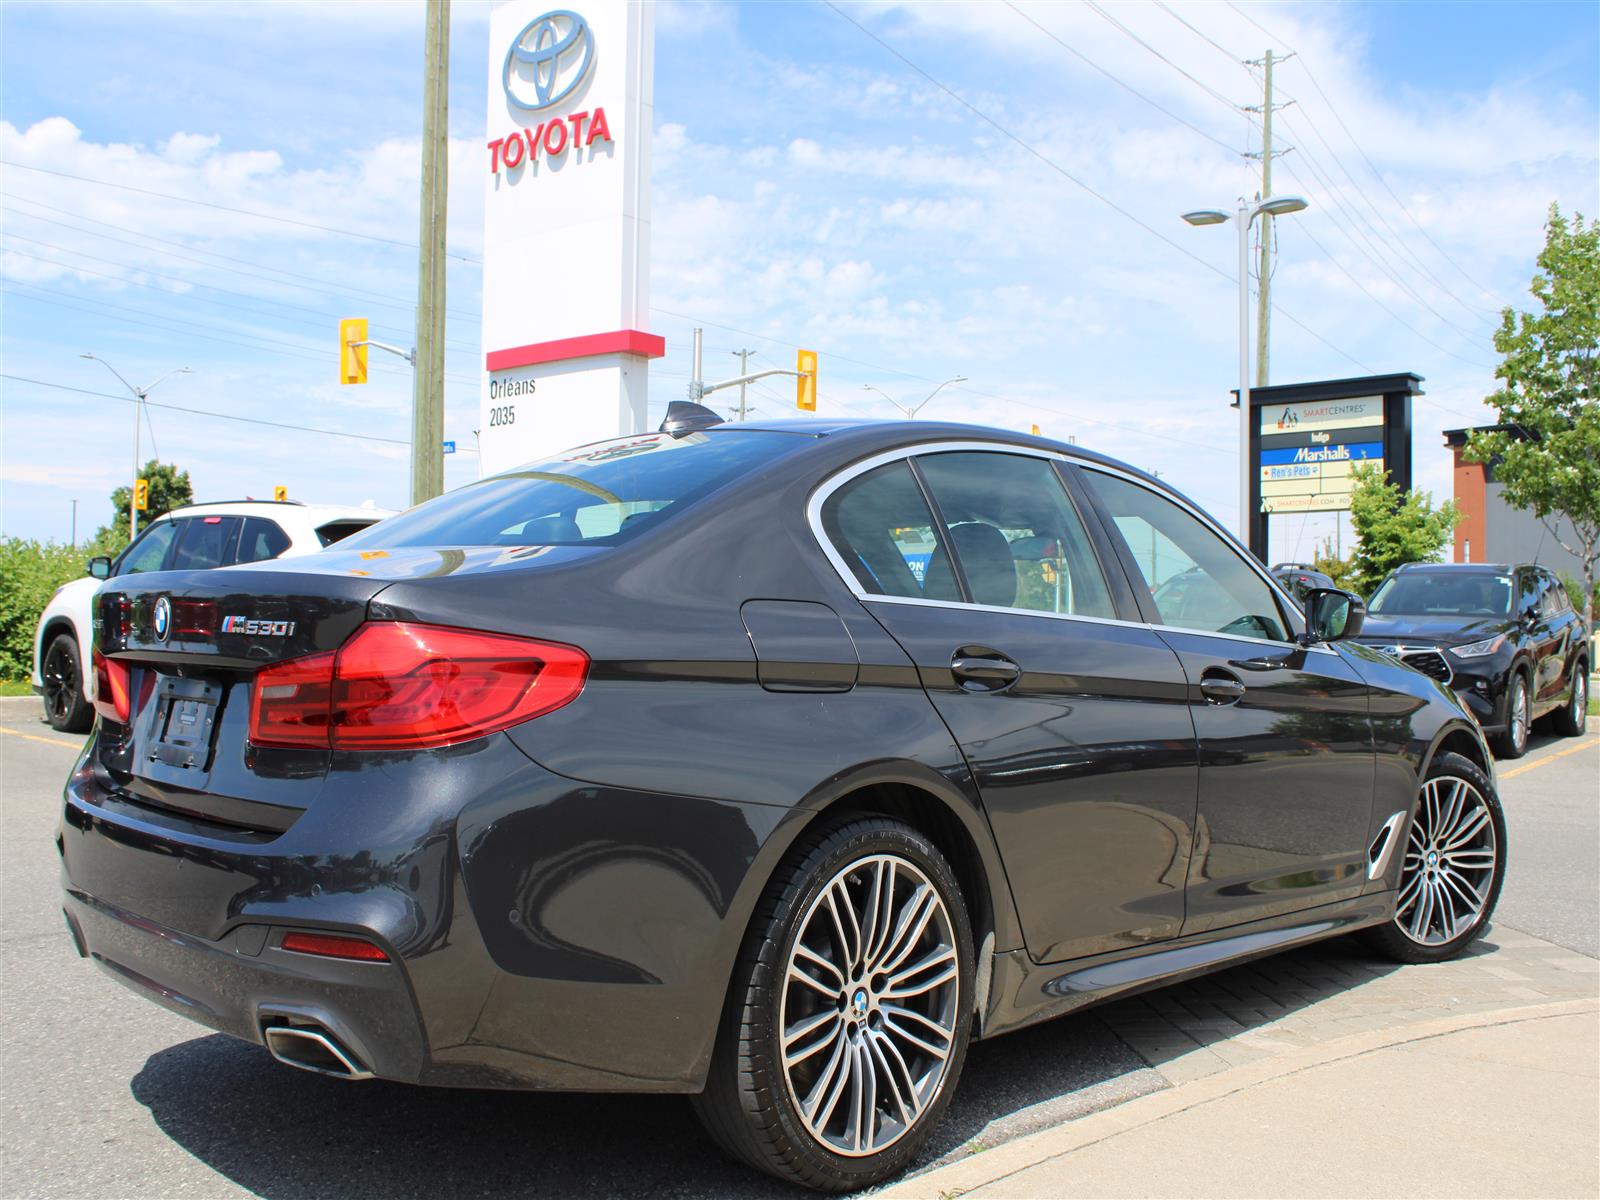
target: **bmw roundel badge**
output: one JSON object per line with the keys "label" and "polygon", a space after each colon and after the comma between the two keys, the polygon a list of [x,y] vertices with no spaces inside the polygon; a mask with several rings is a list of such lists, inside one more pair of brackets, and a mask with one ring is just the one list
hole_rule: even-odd
{"label": "bmw roundel badge", "polygon": [[169,636],[171,625],[171,603],[167,596],[162,596],[155,603],[152,622],[153,633],[157,642],[166,642]]}

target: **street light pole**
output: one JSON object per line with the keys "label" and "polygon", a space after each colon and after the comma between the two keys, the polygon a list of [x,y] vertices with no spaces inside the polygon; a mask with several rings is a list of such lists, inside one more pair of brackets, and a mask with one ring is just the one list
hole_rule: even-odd
{"label": "street light pole", "polygon": [[136,505],[137,483],[140,466],[140,420],[143,406],[149,393],[159,384],[176,373],[192,373],[190,368],[184,367],[170,370],[142,389],[135,387],[105,360],[92,353],[82,353],[80,358],[101,362],[130,392],[134,398],[135,435],[133,447],[133,458],[129,502],[130,532],[130,544],[137,533],[137,509]]}
{"label": "street light pole", "polygon": [[909,420],[914,419],[921,410],[945,387],[967,381],[967,377],[958,375],[937,385],[922,401],[914,406],[909,406],[897,400],[881,389],[869,384],[863,385],[864,389],[876,392],[887,400]]}
{"label": "street light pole", "polygon": [[1195,226],[1217,225],[1235,221],[1238,233],[1239,326],[1238,333],[1239,358],[1239,538],[1246,547],[1250,546],[1253,515],[1250,511],[1251,467],[1249,451],[1252,414],[1250,390],[1248,241],[1251,226],[1258,217],[1277,217],[1307,209],[1308,201],[1298,196],[1281,196],[1266,199],[1255,204],[1241,200],[1237,212],[1231,215],[1223,210],[1197,210],[1182,214],[1184,221]]}

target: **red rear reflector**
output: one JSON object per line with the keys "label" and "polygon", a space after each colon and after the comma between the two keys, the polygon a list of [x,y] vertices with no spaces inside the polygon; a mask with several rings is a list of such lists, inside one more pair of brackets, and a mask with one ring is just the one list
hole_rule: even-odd
{"label": "red rear reflector", "polygon": [[340,650],[292,660],[263,669],[256,677],[251,703],[250,740],[257,745],[343,749],[412,749],[450,745],[494,733],[560,708],[581,694],[589,664],[588,655],[569,645],[469,630],[401,622],[378,622],[365,625]]}
{"label": "red rear reflector", "polygon": [[282,938],[281,947],[286,950],[325,957],[367,961],[389,961],[388,955],[380,947],[361,939],[351,937],[306,933],[288,933]]}
{"label": "red rear reflector", "polygon": [[130,670],[127,664],[115,659],[108,659],[97,649],[92,653],[96,682],[96,697],[94,705],[100,716],[107,720],[126,725],[130,718]]}

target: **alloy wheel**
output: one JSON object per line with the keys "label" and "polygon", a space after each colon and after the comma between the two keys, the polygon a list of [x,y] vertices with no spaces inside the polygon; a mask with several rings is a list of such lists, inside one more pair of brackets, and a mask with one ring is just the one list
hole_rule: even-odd
{"label": "alloy wheel", "polygon": [[1401,932],[1416,943],[1433,947],[1448,943],[1474,927],[1482,918],[1492,892],[1499,856],[1492,813],[1480,792],[1468,780],[1444,774],[1425,783],[1418,811],[1411,825],[1404,858],[1394,921]]}
{"label": "alloy wheel", "polygon": [[1510,736],[1516,751],[1520,754],[1525,746],[1529,735],[1528,696],[1526,685],[1518,675],[1513,685],[1510,720]]}
{"label": "alloy wheel", "polygon": [[1583,672],[1587,670],[1586,665],[1580,665],[1579,671],[1575,676],[1573,682],[1571,703],[1572,711],[1571,715],[1573,724],[1581,726],[1587,715],[1587,679]]}
{"label": "alloy wheel", "polygon": [[63,721],[76,705],[78,688],[76,665],[63,643],[63,639],[57,638],[48,649],[41,673],[44,686],[44,700],[48,716],[54,721]]}
{"label": "alloy wheel", "polygon": [[939,1094],[956,1041],[960,980],[955,932],[940,892],[917,865],[897,855],[877,854],[854,861],[836,873],[807,908],[788,958],[779,1015],[782,1067],[791,1100],[808,1133],[829,1151],[852,1158],[878,1154],[909,1132]]}

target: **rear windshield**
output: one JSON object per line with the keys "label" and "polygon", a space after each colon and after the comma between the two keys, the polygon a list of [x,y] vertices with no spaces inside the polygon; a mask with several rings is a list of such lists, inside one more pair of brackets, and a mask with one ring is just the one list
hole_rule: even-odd
{"label": "rear windshield", "polygon": [[1510,576],[1476,572],[1442,571],[1409,571],[1391,577],[1382,584],[1372,598],[1368,611],[1381,615],[1510,616],[1514,586]]}
{"label": "rear windshield", "polygon": [[461,545],[614,545],[643,531],[668,513],[810,441],[807,436],[765,431],[730,430],[679,435],[647,434],[590,445],[470,484],[346,538],[339,548],[456,546]]}

